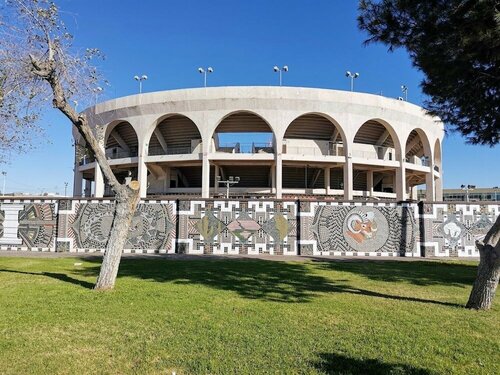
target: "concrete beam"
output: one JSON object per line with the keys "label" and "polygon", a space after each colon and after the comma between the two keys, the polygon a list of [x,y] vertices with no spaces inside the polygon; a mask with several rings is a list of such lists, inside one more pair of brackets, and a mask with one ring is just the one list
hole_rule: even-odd
{"label": "concrete beam", "polygon": [[377,141],[376,144],[378,146],[380,146],[386,141],[390,134],[389,134],[388,130],[384,130],[384,131]]}
{"label": "concrete beam", "polygon": [[113,137],[122,149],[126,151],[130,151],[130,149],[128,146],[116,130],[113,130],[110,135],[111,136]]}
{"label": "concrete beam", "polygon": [[154,131],[154,133],[162,148],[165,153],[167,153],[167,144],[161,132],[158,128],[155,128]]}

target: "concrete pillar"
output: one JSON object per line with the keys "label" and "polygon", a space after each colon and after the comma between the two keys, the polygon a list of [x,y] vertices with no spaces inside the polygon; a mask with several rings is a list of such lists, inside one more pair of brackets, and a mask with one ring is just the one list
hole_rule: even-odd
{"label": "concrete pillar", "polygon": [[[438,201],[443,201],[442,181],[442,178],[440,177],[436,177],[434,181],[435,189],[435,200]],[[440,170],[441,174],[442,173],[441,171],[441,167]]]}
{"label": "concrete pillar", "polygon": [[137,176],[139,184],[139,194],[141,198],[147,198],[148,178],[148,170],[145,161],[147,150],[146,145],[140,143],[138,153],[138,176]]}
{"label": "concrete pillar", "polygon": [[276,194],[276,167],[274,164],[271,168],[271,190],[273,194]]}
{"label": "concrete pillar", "polygon": [[102,198],[104,194],[104,180],[102,172],[100,166],[96,163],[95,169],[94,184],[94,192],[93,196],[97,198]]}
{"label": "concrete pillar", "polygon": [[435,191],[434,176],[432,170],[433,167],[431,167],[431,171],[428,173],[426,173],[426,196],[425,200],[429,202],[435,201],[436,200]]}
{"label": "concrete pillar", "polygon": [[214,165],[214,194],[218,194],[219,189],[219,185],[217,181],[218,177],[219,177],[220,173],[219,167],[216,165]]}
{"label": "concrete pillar", "polygon": [[73,194],[74,197],[82,197],[82,193],[83,173],[79,171],[79,166],[75,164],[74,171]]}
{"label": "concrete pillar", "polygon": [[276,183],[276,198],[281,200],[282,196],[282,158],[281,153],[278,153],[276,161],[276,179],[275,177]]}
{"label": "concrete pillar", "polygon": [[165,176],[164,189],[163,189],[166,194],[168,192],[170,188],[171,172],[171,168],[168,166],[166,167],[165,168]]}
{"label": "concrete pillar", "polygon": [[406,190],[406,176],[404,164],[404,160],[400,162],[400,167],[397,168],[395,174],[395,179],[396,199],[399,200],[405,200],[407,199]]}
{"label": "concrete pillar", "polygon": [[374,193],[374,189],[373,170],[367,170],[367,189],[368,195],[369,197],[373,197]]}
{"label": "concrete pillar", "polygon": [[87,197],[91,197],[92,193],[92,180],[85,179],[85,185],[84,196]]}
{"label": "concrete pillar", "polygon": [[204,150],[203,154],[202,169],[202,198],[210,198],[210,163],[208,157],[208,152]]}
{"label": "concrete pillar", "polygon": [[417,200],[418,198],[418,186],[416,185],[412,187],[411,188],[411,199],[413,200]]}
{"label": "concrete pillar", "polygon": [[353,167],[352,160],[350,156],[348,156],[344,165],[344,170],[343,174],[344,180],[344,199],[347,200],[352,200],[353,198]]}
{"label": "concrete pillar", "polygon": [[325,169],[324,167],[324,175],[325,191],[326,195],[330,195],[330,167],[326,167]]}

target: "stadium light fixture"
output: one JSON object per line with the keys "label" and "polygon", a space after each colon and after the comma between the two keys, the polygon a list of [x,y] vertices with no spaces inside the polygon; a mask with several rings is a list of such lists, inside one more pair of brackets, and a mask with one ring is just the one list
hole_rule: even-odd
{"label": "stadium light fixture", "polygon": [[352,93],[354,87],[353,85],[354,79],[359,77],[360,75],[360,74],[356,72],[357,73],[351,73],[350,71],[346,71],[345,76],[346,74],[346,77],[350,78],[350,88]]}
{"label": "stadium light fixture", "polygon": [[214,72],[214,69],[211,67],[209,67],[205,69],[201,67],[199,67],[198,70],[199,73],[204,75],[204,87],[207,87],[207,74],[210,74]]}
{"label": "stadium light fixture", "polygon": [[143,75],[139,77],[137,74],[135,77],[134,75],[134,79],[139,82],[139,92],[141,95],[142,91],[142,82],[148,79],[148,77],[147,75]]}
{"label": "stadium light fixture", "polygon": [[282,84],[282,72],[287,72],[289,71],[289,67],[286,65],[285,65],[281,68],[276,65],[273,68],[274,72],[279,73],[279,85],[281,88]]}

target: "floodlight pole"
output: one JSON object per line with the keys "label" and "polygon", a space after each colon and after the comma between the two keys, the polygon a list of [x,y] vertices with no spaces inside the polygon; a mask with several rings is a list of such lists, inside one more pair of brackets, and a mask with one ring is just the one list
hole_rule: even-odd
{"label": "floodlight pole", "polygon": [[148,79],[148,76],[146,75],[141,75],[140,78],[137,74],[135,77],[134,75],[134,79],[139,82],[139,94],[142,94],[142,82]]}
{"label": "floodlight pole", "polygon": [[3,183],[2,196],[6,195],[5,194],[6,180],[6,178],[7,172],[5,171],[0,172],[2,173],[3,177]]}
{"label": "floodlight pole", "polygon": [[226,187],[226,199],[229,199],[229,192],[230,186],[237,184],[240,182],[240,177],[236,177],[230,176],[228,180],[221,180],[221,178],[222,177],[218,176],[217,177],[216,183],[225,185]]}
{"label": "floodlight pole", "polygon": [[65,182],[64,185],[65,185],[65,189],[64,196],[67,196],[67,192],[68,182]]}
{"label": "floodlight pole", "polygon": [[402,92],[404,95],[405,100],[407,103],[408,99],[408,87],[406,85],[402,85],[401,88]]}
{"label": "floodlight pole", "polygon": [[97,103],[98,96],[103,90],[103,88],[101,87],[97,87],[93,89],[93,91],[95,95],[95,106]]}
{"label": "floodlight pole", "polygon": [[279,85],[281,88],[282,84],[282,72],[288,72],[289,69],[287,65],[285,65],[281,68],[276,65],[273,68],[274,72],[278,72],[279,74]]}
{"label": "floodlight pole", "polygon": [[474,185],[466,185],[462,184],[461,187],[461,189],[465,191],[466,195],[466,202],[469,202],[469,191],[471,191],[475,189],[477,187]]}
{"label": "floodlight pole", "polygon": [[350,71],[346,71],[345,76],[346,74],[346,77],[350,78],[350,87],[351,93],[353,90],[353,85],[354,79],[359,77],[360,74],[356,72],[357,73],[351,73]]}
{"label": "floodlight pole", "polygon": [[204,86],[206,89],[207,85],[207,74],[213,73],[214,69],[211,67],[204,68],[200,67],[199,66],[198,71],[199,73],[204,75]]}

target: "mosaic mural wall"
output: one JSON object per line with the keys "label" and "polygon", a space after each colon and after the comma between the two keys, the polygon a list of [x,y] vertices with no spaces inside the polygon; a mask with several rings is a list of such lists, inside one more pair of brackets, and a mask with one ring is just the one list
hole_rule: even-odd
{"label": "mosaic mural wall", "polygon": [[435,256],[468,257],[478,257],[479,254],[475,246],[475,242],[484,238],[486,234],[500,214],[500,205],[451,203],[447,204],[432,204],[422,203],[420,209],[420,216],[421,224],[424,228],[422,247],[422,256],[429,257]]}
{"label": "mosaic mural wall", "polygon": [[5,200],[0,202],[0,250],[25,250],[48,251],[54,248],[56,233],[56,226],[57,218],[55,201],[49,201],[27,202],[16,200]]}
{"label": "mosaic mural wall", "polygon": [[201,254],[271,254],[288,255],[297,254],[296,232],[297,226],[296,206],[294,202],[268,201],[257,201],[179,201],[179,207],[178,218],[179,222],[178,249],[180,253]]}
{"label": "mosaic mural wall", "polygon": [[[217,200],[157,200],[141,202],[134,217],[124,251],[130,253],[240,254],[300,255],[309,256],[373,256],[478,257],[474,241],[483,238],[500,213],[500,204],[460,204],[424,203],[416,204],[341,202],[246,200],[221,201]],[[0,250],[9,250],[89,252],[101,251],[105,249],[113,218],[114,202],[107,200],[0,200]]]}
{"label": "mosaic mural wall", "polygon": [[307,203],[303,202],[301,210],[302,221],[301,225],[304,229],[304,238],[301,242],[301,254],[305,255],[366,256],[414,256],[418,255],[416,238],[418,238],[418,228],[416,224],[417,205],[398,205],[394,203],[380,203],[368,205],[334,203]]}

